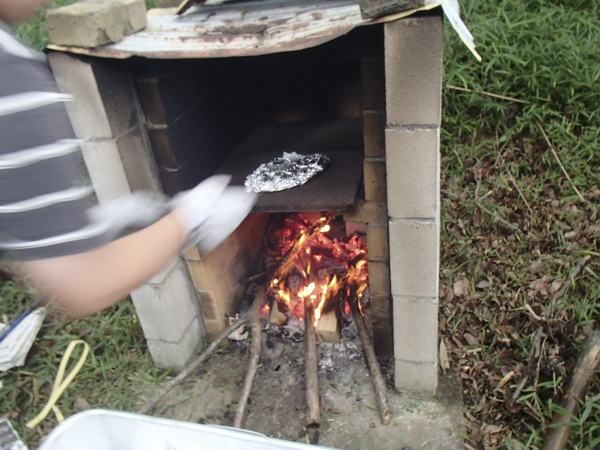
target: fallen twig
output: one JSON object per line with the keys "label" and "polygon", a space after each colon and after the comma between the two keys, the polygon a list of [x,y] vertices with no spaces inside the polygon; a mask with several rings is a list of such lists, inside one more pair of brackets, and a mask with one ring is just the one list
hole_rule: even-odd
{"label": "fallen twig", "polygon": [[550,301],[547,307],[545,314],[545,318],[549,320],[553,315],[555,305],[558,300],[563,297],[566,292],[573,283],[575,279],[592,257],[591,255],[587,255],[586,257],[579,260],[579,261],[561,288],[551,296]]}
{"label": "fallen twig", "polygon": [[575,365],[574,372],[568,388],[565,394],[561,405],[565,412],[561,413],[555,415],[552,425],[549,429],[544,443],[543,450],[561,450],[565,448],[572,428],[570,424],[574,415],[578,414],[579,408],[579,400],[583,399],[600,363],[600,331],[594,330],[587,338],[585,342],[580,355]]}
{"label": "fallen twig", "polygon": [[519,103],[526,104],[531,104],[531,102],[524,100],[519,99],[512,97],[492,93],[485,91],[478,91],[452,85],[446,85],[446,87],[452,89],[472,93],[484,95],[505,100],[512,101]]}
{"label": "fallen twig", "polygon": [[520,189],[517,184],[515,179],[510,171],[507,166],[506,170],[512,182],[520,196],[525,203],[529,210],[532,216],[534,217],[534,213],[530,205]]}
{"label": "fallen twig", "polygon": [[586,204],[586,201],[580,192],[574,184],[570,176],[566,170],[559,157],[554,147],[550,141],[543,127],[538,121],[534,119],[536,123],[542,132],[546,141],[548,145],[552,151],[558,163],[569,182],[581,200]]}
{"label": "fallen twig", "polygon": [[527,367],[525,368],[523,376],[512,397],[512,404],[514,404],[519,397],[527,382],[532,372],[532,370],[536,356],[540,356],[541,341],[543,333],[543,328],[540,326],[537,330],[532,340],[532,344],[529,355]]}
{"label": "fallen twig", "polygon": [[[548,320],[552,319],[555,303],[566,293],[573,281],[591,258],[591,254],[580,260],[576,266],[570,274],[569,278],[558,291],[553,294],[551,298],[543,318],[537,317],[535,318],[538,319]],[[541,339],[543,332],[542,326],[540,326],[536,332],[533,339],[532,347],[531,347],[527,366],[522,379],[512,397],[512,404],[518,399],[532,372],[532,368],[535,360],[535,355],[540,355]]]}
{"label": "fallen twig", "polygon": [[521,231],[520,228],[514,225],[506,220],[502,218],[497,214],[487,209],[478,201],[471,201],[475,204],[484,212],[490,215],[510,228],[511,228],[516,231]]}
{"label": "fallen twig", "polygon": [[163,398],[174,388],[181,383],[190,375],[215,351],[222,341],[226,338],[233,332],[245,324],[246,324],[249,318],[250,310],[236,322],[231,325],[218,336],[196,359],[174,378],[167,383],[161,390],[148,401],[144,405],[140,410],[140,414],[149,414],[158,402]]}
{"label": "fallen twig", "polygon": [[388,425],[392,417],[392,412],[389,405],[387,397],[387,387],[369,335],[366,326],[364,319],[358,308],[358,300],[354,294],[356,290],[352,289],[348,301],[352,311],[355,322],[356,323],[371,374],[382,423]]}
{"label": "fallen twig", "polygon": [[241,427],[247,403],[253,383],[260,359],[261,341],[260,311],[267,291],[267,286],[263,284],[256,295],[253,305],[250,311],[251,329],[252,343],[250,349],[250,359],[240,399],[238,403],[233,425],[234,427],[239,428]]}

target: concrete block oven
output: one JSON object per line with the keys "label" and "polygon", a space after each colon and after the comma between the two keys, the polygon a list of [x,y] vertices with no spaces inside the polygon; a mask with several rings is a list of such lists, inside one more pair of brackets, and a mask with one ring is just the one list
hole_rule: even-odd
{"label": "concrete block oven", "polygon": [[69,110],[77,136],[86,140],[81,150],[100,203],[141,188],[162,191],[170,195],[190,188],[214,173],[231,173],[237,185],[261,163],[290,150],[305,153],[323,152],[332,158],[331,166],[303,186],[274,194],[263,194],[253,212],[229,239],[203,258],[193,249],[188,251],[165,271],[131,294],[156,366],[182,368],[198,352],[203,342],[219,334],[238,307],[242,281],[260,252],[268,222],[274,213],[331,211],[343,218],[348,229],[366,232],[373,337],[377,355],[394,359],[396,388],[434,394],[437,384],[439,232],[439,153],[443,22],[440,8],[402,18],[364,19],[357,3],[350,1],[294,2],[257,1],[220,6],[192,7],[184,16],[173,18],[173,9],[150,10],[148,27],[116,44],[94,49],[50,47],[49,58],[60,87],[76,97]]}

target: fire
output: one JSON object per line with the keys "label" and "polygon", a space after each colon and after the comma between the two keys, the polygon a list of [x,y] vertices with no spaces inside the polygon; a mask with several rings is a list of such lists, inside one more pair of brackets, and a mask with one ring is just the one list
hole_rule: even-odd
{"label": "fire", "polygon": [[[354,234],[348,238],[341,232],[334,233],[328,218],[322,217],[313,225],[300,214],[291,214],[271,225],[267,233],[267,267],[281,264],[279,260],[293,248],[300,251],[295,252],[294,257],[284,263],[278,271],[278,277],[270,282],[269,298],[279,305],[279,311],[297,316],[301,322],[304,315],[304,302],[314,308],[314,323],[316,327],[325,310],[330,311],[329,302],[343,302],[347,296],[350,286],[358,299],[362,296],[368,285],[368,274],[366,256],[366,237]],[[272,310],[278,309],[274,305]]]}

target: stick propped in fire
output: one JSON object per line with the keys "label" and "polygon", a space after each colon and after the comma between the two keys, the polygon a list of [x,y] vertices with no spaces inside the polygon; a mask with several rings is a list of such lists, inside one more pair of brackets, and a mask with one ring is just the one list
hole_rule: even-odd
{"label": "stick propped in fire", "polygon": [[387,397],[387,387],[369,335],[367,329],[363,316],[360,310],[359,304],[364,284],[361,286],[357,285],[356,267],[351,267],[347,276],[350,287],[350,291],[347,300],[352,312],[363,346],[365,354],[372,378],[374,388],[381,420],[384,425],[389,424],[392,414]]}

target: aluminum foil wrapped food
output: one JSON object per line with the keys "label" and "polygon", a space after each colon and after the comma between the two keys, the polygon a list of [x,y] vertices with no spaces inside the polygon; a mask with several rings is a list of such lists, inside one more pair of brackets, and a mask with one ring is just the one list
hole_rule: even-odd
{"label": "aluminum foil wrapped food", "polygon": [[278,157],[267,163],[262,164],[251,174],[247,178],[245,182],[246,191],[259,193],[264,192],[275,192],[288,189],[305,184],[310,179],[320,172],[324,170],[330,161],[329,157],[323,154],[318,153],[310,155],[300,155],[294,152],[289,153],[284,152],[282,157]]}

